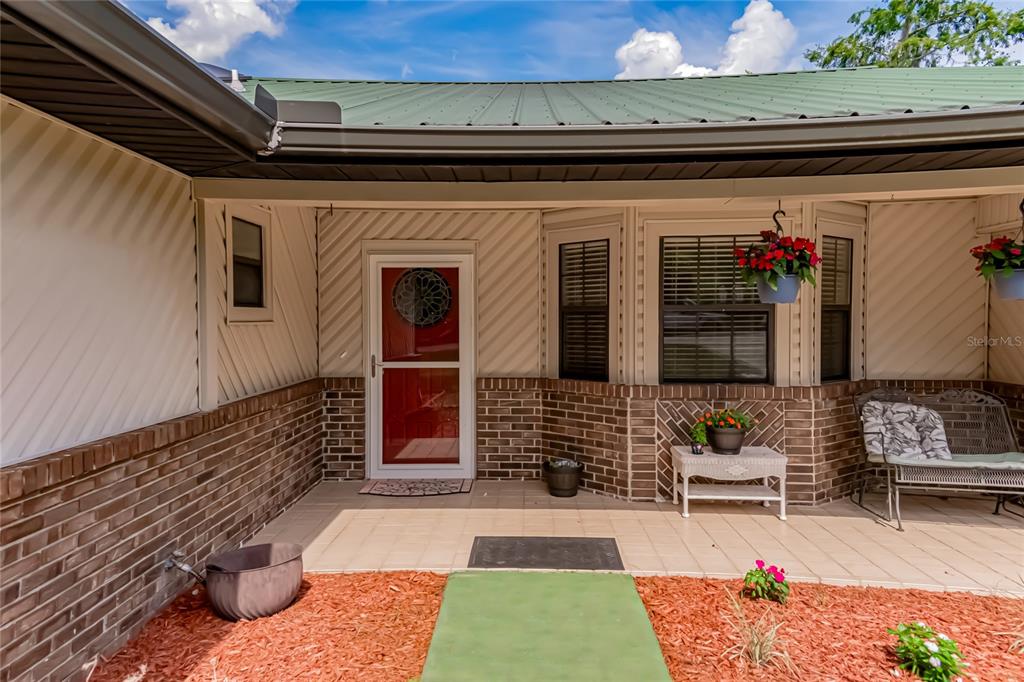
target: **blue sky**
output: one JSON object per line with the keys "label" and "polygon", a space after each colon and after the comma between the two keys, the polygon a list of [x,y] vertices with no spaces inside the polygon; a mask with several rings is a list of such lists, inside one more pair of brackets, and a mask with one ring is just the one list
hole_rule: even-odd
{"label": "blue sky", "polygon": [[817,43],[825,42],[847,31],[846,18],[871,3],[830,0],[799,2],[765,0],[697,2],[512,2],[442,2],[378,0],[358,2],[239,0],[143,0],[126,4],[191,55],[254,75],[351,79],[458,80],[541,80],[686,75],[807,68],[801,52]]}

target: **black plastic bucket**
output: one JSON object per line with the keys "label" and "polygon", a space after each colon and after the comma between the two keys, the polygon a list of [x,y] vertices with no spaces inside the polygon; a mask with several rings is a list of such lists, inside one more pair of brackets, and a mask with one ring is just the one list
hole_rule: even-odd
{"label": "black plastic bucket", "polygon": [[542,466],[550,495],[557,497],[571,497],[577,494],[582,468],[578,462],[575,466],[566,466],[562,467],[552,466],[550,462],[545,461]]}
{"label": "black plastic bucket", "polygon": [[217,614],[228,620],[250,620],[271,615],[287,607],[294,601],[302,582],[302,545],[287,543],[272,543],[251,546],[213,556],[206,562],[206,589],[212,607]]}

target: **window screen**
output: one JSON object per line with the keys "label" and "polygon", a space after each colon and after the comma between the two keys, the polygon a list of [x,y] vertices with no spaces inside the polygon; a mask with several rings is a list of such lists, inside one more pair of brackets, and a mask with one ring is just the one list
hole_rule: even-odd
{"label": "window screen", "polygon": [[821,298],[821,375],[822,381],[850,379],[851,334],[852,259],[853,243],[850,239],[826,236],[822,239],[819,294]]}
{"label": "window screen", "polygon": [[755,289],[744,282],[735,263],[734,249],[757,241],[759,236],[734,236],[684,237],[664,237],[661,242],[661,322],[662,334],[661,357],[661,382],[769,382],[771,306],[760,302]]}
{"label": "window screen", "polygon": [[562,244],[559,248],[559,336],[560,350],[559,375],[563,378],[603,381],[608,381],[609,308],[608,290],[609,286],[609,240],[595,240]]}
{"label": "window screen", "polygon": [[263,244],[263,228],[259,225],[233,216],[232,221],[232,246],[233,306],[238,307],[264,307]]}

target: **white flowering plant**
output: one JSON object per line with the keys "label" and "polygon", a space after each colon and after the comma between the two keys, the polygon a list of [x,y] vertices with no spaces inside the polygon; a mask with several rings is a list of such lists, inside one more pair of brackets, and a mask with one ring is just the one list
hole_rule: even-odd
{"label": "white flowering plant", "polygon": [[949,682],[960,679],[960,675],[968,663],[964,660],[956,642],[943,634],[938,634],[930,627],[923,622],[899,624],[895,629],[888,629],[889,633],[897,637],[895,652],[900,661],[899,667],[916,675],[925,682]]}

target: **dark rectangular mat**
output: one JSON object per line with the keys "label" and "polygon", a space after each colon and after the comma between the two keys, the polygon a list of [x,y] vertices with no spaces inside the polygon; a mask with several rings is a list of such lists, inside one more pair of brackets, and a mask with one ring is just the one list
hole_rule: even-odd
{"label": "dark rectangular mat", "polygon": [[472,568],[507,568],[585,570],[624,570],[623,564],[614,538],[552,537],[507,537],[479,536],[474,539],[468,566]]}

